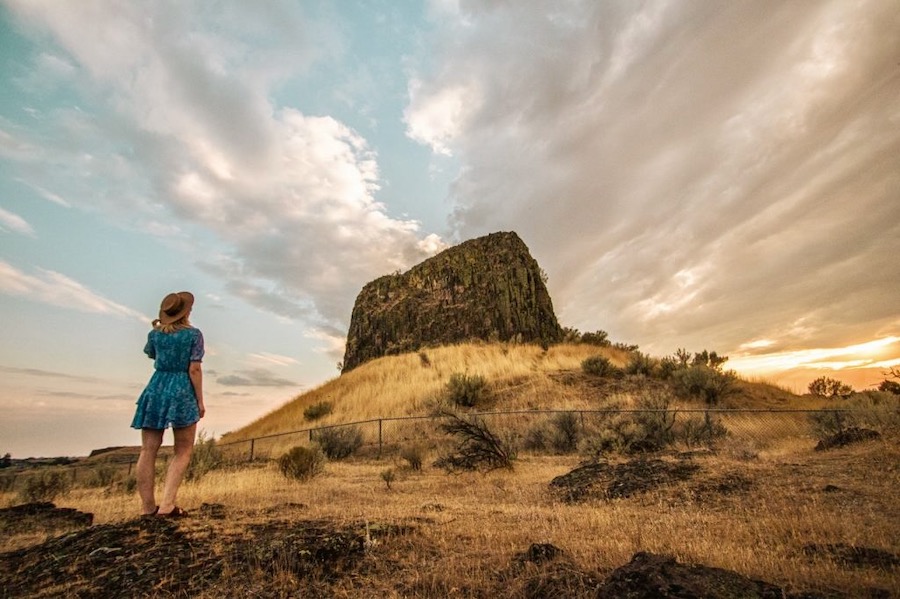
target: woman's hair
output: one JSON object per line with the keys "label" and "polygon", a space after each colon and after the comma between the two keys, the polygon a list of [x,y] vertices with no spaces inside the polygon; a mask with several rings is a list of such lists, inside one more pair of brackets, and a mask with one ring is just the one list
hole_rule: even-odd
{"label": "woman's hair", "polygon": [[159,319],[155,319],[152,323],[153,328],[164,333],[171,333],[182,329],[191,327],[189,320],[189,313],[178,320],[172,323],[165,324],[161,323]]}

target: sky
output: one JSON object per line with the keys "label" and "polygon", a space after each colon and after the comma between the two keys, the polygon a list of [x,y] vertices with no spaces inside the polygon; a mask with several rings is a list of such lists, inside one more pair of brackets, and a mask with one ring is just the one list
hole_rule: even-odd
{"label": "sky", "polygon": [[726,366],[751,379],[772,381],[801,392],[820,375],[870,389],[900,364],[900,12],[895,0],[742,1],[452,0],[270,0],[264,3],[221,0],[0,0],[0,452],[20,456],[86,455],[93,448],[139,444],[139,433],[129,428],[135,402],[153,369],[141,349],[164,294],[187,289],[197,296],[192,321],[206,336],[204,432],[215,437],[246,424],[337,375],[354,300],[365,282],[407,269],[448,246],[497,231],[516,231],[545,272],[559,323],[585,332],[601,330],[654,356],[707,349],[730,357]]}

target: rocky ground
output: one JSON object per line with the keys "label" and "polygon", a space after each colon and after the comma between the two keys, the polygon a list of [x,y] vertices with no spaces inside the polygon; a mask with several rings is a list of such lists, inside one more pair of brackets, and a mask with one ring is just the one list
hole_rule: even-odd
{"label": "rocky ground", "polygon": [[[426,515],[397,522],[340,521],[308,518],[307,505],[283,504],[259,510],[239,510],[219,504],[205,504],[180,520],[152,517],[95,525],[91,514],[46,503],[34,503],[0,509],[0,534],[22,540],[0,555],[0,597],[200,597],[436,597],[415,584],[419,566],[407,557],[429,555],[439,565],[441,557],[433,541],[435,522]],[[797,592],[732,571],[701,564],[680,563],[672,556],[640,552],[611,572],[597,573],[584,568],[564,550],[549,543],[535,543],[510,556],[508,564],[489,579],[467,586],[463,580],[455,595],[465,597],[514,596],[529,599],[578,597],[639,599],[643,598],[702,599],[755,598],[792,599],[890,598],[897,589],[871,587],[856,589],[852,594]],[[744,495],[758,484],[737,471],[722,470],[714,476],[704,475],[688,454],[585,463],[548,483],[561,502],[616,501],[669,486],[690,494],[693,501],[703,502]],[[802,550],[812,560],[827,560],[842,568],[873,568],[900,575],[900,556],[860,543],[807,543]],[[847,493],[833,484],[820,489],[825,496]]]}

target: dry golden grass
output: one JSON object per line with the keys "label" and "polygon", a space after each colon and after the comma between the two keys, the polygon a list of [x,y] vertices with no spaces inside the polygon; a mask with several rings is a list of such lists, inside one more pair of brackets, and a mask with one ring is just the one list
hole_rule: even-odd
{"label": "dry golden grass", "polygon": [[[550,384],[546,378],[549,373],[579,369],[582,361],[591,355],[602,355],[623,366],[628,355],[621,350],[583,345],[557,345],[545,351],[535,345],[497,344],[461,344],[373,360],[298,397],[243,428],[223,436],[223,443],[312,427],[372,419],[426,414],[430,403],[440,396],[451,376],[457,373],[483,376],[494,386],[501,388],[516,386],[527,393],[515,395],[520,399],[503,406],[509,409],[529,407],[535,400],[529,396],[540,397],[545,406],[547,398],[540,393]],[[332,403],[333,412],[311,423],[304,418],[304,409],[320,402]],[[554,399],[554,407],[570,407],[558,404]]]}
{"label": "dry golden grass", "polygon": [[[895,494],[900,482],[900,443],[890,439],[821,454],[799,446],[788,455],[748,461],[712,455],[695,458],[701,469],[694,479],[629,499],[569,505],[552,495],[547,483],[577,464],[576,456],[524,456],[511,471],[450,475],[428,466],[415,473],[394,460],[355,460],[329,463],[324,475],[302,484],[280,476],[273,464],[257,464],[240,469],[214,471],[198,482],[184,484],[178,502],[194,509],[202,503],[218,503],[252,523],[279,513],[298,519],[324,519],[339,523],[364,522],[411,523],[417,531],[402,543],[379,549],[401,561],[386,581],[376,574],[363,587],[390,596],[402,588],[411,595],[435,597],[460,587],[487,593],[496,588],[496,576],[509,568],[514,555],[535,543],[552,543],[565,551],[581,568],[604,576],[640,551],[672,554],[681,561],[726,568],[791,589],[834,589],[851,594],[867,586],[900,591],[900,572],[847,567],[823,558],[813,559],[804,553],[804,545],[844,543],[900,553],[900,505]],[[134,517],[139,507],[135,497],[93,489],[76,489],[57,504],[95,513],[95,524],[119,522]],[[730,494],[698,493],[703,481],[716,481],[729,474],[749,481],[749,489]],[[361,580],[336,582],[335,595],[357,593]],[[24,546],[42,540],[33,536],[7,539],[0,550]],[[380,473],[393,467],[398,476],[389,490]],[[303,504],[299,509],[283,508],[289,504]]]}
{"label": "dry golden grass", "polygon": [[[301,484],[284,478],[271,461],[217,470],[182,487],[178,503],[194,511],[203,503],[223,504],[231,518],[220,526],[240,527],[263,523],[272,518],[330,521],[336,523],[378,522],[413,525],[415,532],[380,543],[363,572],[329,583],[332,596],[365,597],[525,596],[522,580],[511,567],[515,555],[535,543],[551,543],[564,550],[580,569],[603,577],[641,551],[671,554],[681,561],[725,568],[793,590],[836,590],[855,597],[869,587],[900,592],[900,571],[842,565],[823,556],[810,557],[804,549],[808,544],[843,544],[880,549],[900,556],[900,439],[890,437],[830,452],[814,452],[805,416],[730,415],[726,425],[731,434],[719,452],[694,457],[701,470],[693,479],[626,499],[567,505],[551,492],[548,482],[578,465],[579,456],[520,455],[513,471],[451,475],[428,465],[435,459],[441,442],[432,423],[411,422],[388,432],[394,436],[379,460],[370,448],[350,460],[328,463],[325,474]],[[600,352],[622,366],[626,354],[612,349],[579,345],[554,347],[545,352],[534,346],[473,344],[433,349],[376,360],[325,384],[222,440],[227,442],[316,426],[372,419],[426,414],[453,373],[481,374],[489,381],[498,409],[588,409],[611,403],[627,406],[635,398],[594,393],[590,385],[572,384],[584,359]],[[138,499],[120,491],[76,488],[56,504],[95,513],[95,524],[123,522],[138,514]],[[785,403],[786,391],[763,383],[742,382],[743,407],[812,407]],[[422,472],[411,471],[397,455],[398,448],[415,441],[429,450]],[[25,533],[0,540],[0,552],[43,541],[41,534]],[[322,401],[332,402],[333,413],[312,423],[304,420],[303,409]],[[274,439],[262,454],[275,456],[298,441],[289,437]],[[746,480],[746,488],[710,493],[722,480]],[[381,475],[390,468],[397,475],[389,489]],[[0,506],[17,500],[12,493],[0,493]],[[209,526],[199,518],[186,521],[184,526]]]}

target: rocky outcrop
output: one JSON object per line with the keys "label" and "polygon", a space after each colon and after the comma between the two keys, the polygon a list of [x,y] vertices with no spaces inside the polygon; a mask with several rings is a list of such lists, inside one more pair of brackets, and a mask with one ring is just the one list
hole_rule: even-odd
{"label": "rocky outcrop", "polygon": [[364,286],[354,305],[343,363],[344,373],[371,359],[436,346],[475,340],[549,344],[559,341],[562,335],[540,268],[521,239],[513,232],[501,232],[468,241],[448,249],[401,274],[384,276]]}

